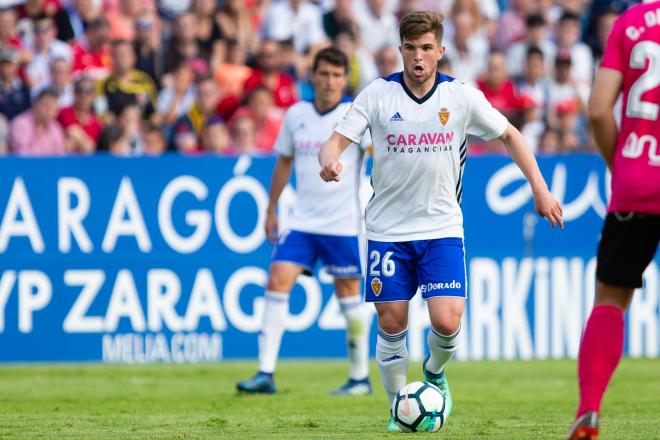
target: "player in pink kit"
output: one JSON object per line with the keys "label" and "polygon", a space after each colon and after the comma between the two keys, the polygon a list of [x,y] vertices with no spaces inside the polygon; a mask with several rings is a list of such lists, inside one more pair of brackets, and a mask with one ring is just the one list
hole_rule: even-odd
{"label": "player in pink kit", "polygon": [[[631,301],[634,289],[642,286],[642,274],[655,255],[660,239],[660,129],[658,123],[660,108],[660,1],[654,1],[633,7],[621,15],[614,24],[608,40],[604,57],[596,78],[589,104],[589,118],[594,137],[605,160],[612,173],[612,195],[598,250],[596,294],[594,307],[585,327],[578,362],[580,402],[575,421],[567,436],[567,440],[594,440],[598,438],[599,413],[602,397],[622,355],[624,336],[624,313]],[[623,95],[621,130],[617,128],[612,110],[620,91]]]}

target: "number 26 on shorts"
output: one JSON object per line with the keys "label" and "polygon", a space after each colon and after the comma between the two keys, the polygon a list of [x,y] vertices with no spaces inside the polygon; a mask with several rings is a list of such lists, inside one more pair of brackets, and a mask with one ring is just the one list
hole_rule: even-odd
{"label": "number 26 on shorts", "polygon": [[394,275],[396,270],[395,262],[391,258],[394,252],[389,251],[384,254],[381,261],[381,253],[377,250],[372,250],[369,255],[369,259],[370,263],[369,268],[369,275],[375,277],[381,275],[381,271],[383,276],[390,277]]}

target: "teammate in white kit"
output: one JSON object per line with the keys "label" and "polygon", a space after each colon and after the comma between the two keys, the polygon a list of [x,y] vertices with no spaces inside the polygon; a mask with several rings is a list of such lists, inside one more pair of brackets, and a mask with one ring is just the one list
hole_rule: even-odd
{"label": "teammate in white kit", "polygon": [[[315,91],[314,103],[298,102],[287,111],[275,148],[279,155],[271,181],[270,198],[265,227],[268,239],[275,244],[265,296],[264,318],[258,339],[259,349],[259,371],[251,378],[237,384],[238,390],[246,392],[272,393],[276,391],[273,374],[289,310],[289,295],[299,274],[310,274],[319,258],[335,278],[335,290],[341,311],[347,321],[347,342],[350,366],[348,382],[332,393],[358,395],[372,393],[368,373],[368,314],[360,296],[362,274],[358,238],[362,223],[359,201],[359,186],[363,165],[363,152],[360,147],[361,135],[342,155],[346,177],[339,186],[329,186],[319,179],[318,151],[351,104],[341,102],[347,83],[348,61],[345,55],[337,49],[329,48],[319,52],[314,60],[312,80]],[[278,231],[277,202],[290,177],[294,163],[297,186],[297,197],[286,231]]]}
{"label": "teammate in white kit", "polygon": [[[442,16],[432,11],[415,11],[402,17],[399,28],[404,71],[373,82],[357,96],[353,105],[319,153],[321,176],[325,181],[343,182],[345,168],[340,153],[370,128],[374,148],[374,164],[372,174],[374,194],[366,209],[367,263],[366,302],[374,302],[378,315],[378,331],[376,355],[384,386],[390,402],[406,381],[408,358],[405,338],[408,318],[408,302],[419,289],[427,302],[432,327],[427,336],[430,353],[422,366],[425,379],[439,387],[448,399],[444,418],[451,412],[451,397],[444,372],[445,365],[457,348],[466,295],[466,272],[464,256],[461,202],[463,172],[467,154],[467,136],[471,134],[487,140],[500,138],[532,186],[536,211],[555,225],[563,226],[561,207],[549,191],[532,154],[520,133],[476,89],[437,72],[437,64],[444,54]],[[390,413],[389,430],[398,429]]]}

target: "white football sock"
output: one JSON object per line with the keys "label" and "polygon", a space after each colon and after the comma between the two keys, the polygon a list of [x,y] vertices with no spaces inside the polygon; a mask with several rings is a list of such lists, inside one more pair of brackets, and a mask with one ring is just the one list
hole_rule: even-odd
{"label": "white football sock", "polygon": [[397,334],[392,335],[385,332],[379,327],[376,348],[376,358],[381,375],[383,384],[390,404],[394,399],[399,389],[405,385],[407,380],[408,358],[406,339],[407,329]]}
{"label": "white football sock", "polygon": [[347,346],[349,362],[349,379],[360,380],[367,378],[369,374],[368,363],[369,355],[368,348],[369,326],[368,313],[360,295],[350,297],[338,298],[339,305],[342,313],[346,320],[347,326]]}
{"label": "white football sock", "polygon": [[457,349],[459,339],[460,327],[453,335],[443,335],[432,327],[427,334],[427,341],[430,351],[430,358],[426,364],[426,368],[430,373],[439,374]]}
{"label": "white football sock", "polygon": [[282,338],[286,325],[289,313],[289,293],[275,292],[266,290],[265,295],[265,305],[263,315],[262,327],[258,337],[259,359],[259,371],[266,373],[273,373],[275,368]]}

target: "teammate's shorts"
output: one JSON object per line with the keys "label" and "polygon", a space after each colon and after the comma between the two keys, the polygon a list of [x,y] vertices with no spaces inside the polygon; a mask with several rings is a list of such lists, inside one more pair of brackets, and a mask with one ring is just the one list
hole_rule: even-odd
{"label": "teammate's shorts", "polygon": [[608,214],[605,220],[598,249],[596,276],[598,280],[608,285],[632,288],[643,287],[642,279],[643,273],[654,257],[660,240],[660,215],[616,212]]}
{"label": "teammate's shorts", "polygon": [[430,240],[420,240],[404,242],[392,242],[368,241],[366,289],[365,300],[371,302],[408,301],[413,298],[419,287],[423,298],[441,296],[466,297],[466,273],[463,240],[459,238],[442,238]]}
{"label": "teammate's shorts", "polygon": [[358,278],[362,276],[358,236],[340,236],[316,234],[292,230],[288,230],[281,234],[275,245],[272,256],[272,262],[287,262],[303,267],[305,275],[311,275],[316,264],[319,259],[325,264],[329,273],[338,278]]}

